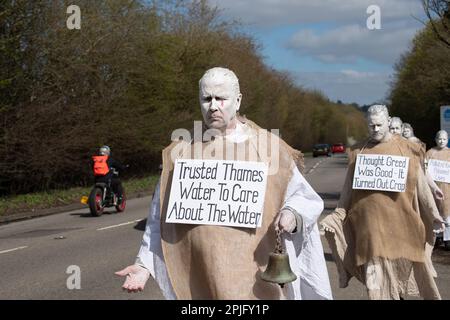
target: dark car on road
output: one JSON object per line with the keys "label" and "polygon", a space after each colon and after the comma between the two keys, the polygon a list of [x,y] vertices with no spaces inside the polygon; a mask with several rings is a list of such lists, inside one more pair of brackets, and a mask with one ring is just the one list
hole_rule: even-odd
{"label": "dark car on road", "polygon": [[343,143],[335,143],[337,144],[333,144],[331,149],[333,154],[336,153],[344,153],[346,152],[345,147]]}
{"label": "dark car on road", "polygon": [[331,148],[329,144],[315,144],[313,148],[313,157],[316,157],[322,155],[326,156],[330,156],[332,155]]}

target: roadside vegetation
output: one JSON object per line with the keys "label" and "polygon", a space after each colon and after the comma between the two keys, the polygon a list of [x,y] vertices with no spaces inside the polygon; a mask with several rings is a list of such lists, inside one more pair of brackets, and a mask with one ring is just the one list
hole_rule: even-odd
{"label": "roadside vegetation", "polygon": [[[332,102],[322,94],[299,87],[289,73],[274,70],[265,65],[258,43],[249,35],[243,33],[239,24],[225,19],[217,8],[210,6],[207,1],[160,0],[77,0],[73,1],[51,0],[4,0],[0,5],[0,193],[3,212],[10,212],[15,205],[33,207],[33,203],[57,204],[70,202],[86,192],[93,183],[89,157],[104,143],[112,148],[112,156],[130,167],[125,178],[133,176],[149,176],[157,173],[161,160],[161,149],[169,144],[172,131],[177,128],[192,128],[194,120],[202,119],[198,102],[198,81],[207,68],[221,66],[234,70],[239,78],[243,95],[241,113],[267,129],[280,129],[283,139],[297,149],[308,151],[317,142],[329,143],[344,142],[349,135],[358,140],[366,135],[364,117],[358,106]],[[69,30],[66,26],[67,8],[71,3],[81,8],[81,30]],[[34,193],[28,198],[20,198],[19,194]]]}
{"label": "roadside vegetation", "polygon": [[425,28],[418,32],[413,40],[409,51],[402,56],[396,66],[396,74],[391,86],[390,101],[390,111],[391,115],[400,117],[403,121],[411,124],[417,137],[426,142],[428,149],[435,145],[434,140],[436,132],[440,129],[440,106],[450,105],[450,14],[449,1],[443,0],[423,0],[425,10],[430,19]]}
{"label": "roadside vegetation", "polygon": [[[89,196],[92,187],[77,187],[73,188],[56,190],[51,190],[44,192],[39,192],[20,195],[0,197],[0,216],[10,215],[15,213],[26,212],[64,206],[81,202],[80,201],[82,196]],[[158,174],[143,178],[134,178],[122,182],[128,198],[138,195],[151,195],[159,177]]]}

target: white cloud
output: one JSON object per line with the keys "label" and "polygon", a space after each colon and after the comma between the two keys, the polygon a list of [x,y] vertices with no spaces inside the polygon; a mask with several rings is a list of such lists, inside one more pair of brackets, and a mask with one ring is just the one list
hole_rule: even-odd
{"label": "white cloud", "polygon": [[350,103],[355,102],[359,104],[369,104],[383,101],[389,85],[389,73],[361,72],[349,69],[338,72],[299,72],[294,75],[297,83],[305,88],[318,90],[322,92],[334,101],[340,100],[346,103]]}
{"label": "white cloud", "polygon": [[346,69],[341,71],[341,74],[350,78],[357,79],[366,78],[370,78],[377,77],[378,75],[378,74],[371,72],[361,72],[349,69]]}
{"label": "white cloud", "polygon": [[[293,52],[297,57],[291,61],[283,61],[282,66],[295,75],[299,84],[309,88],[320,90],[332,99],[365,104],[383,101],[389,89],[389,70],[407,49],[415,33],[424,26],[414,18],[424,19],[420,0],[246,0],[209,0],[223,10],[225,17],[240,20],[258,34],[263,44],[269,44],[266,54],[271,55],[271,63],[276,67],[284,55],[279,54],[284,49]],[[369,15],[366,11],[369,5],[379,5],[381,12],[381,30],[368,30],[365,23]],[[295,72],[299,66],[308,61],[314,62],[308,69],[316,68],[317,72]],[[319,72],[326,69],[329,63],[335,71],[337,65],[347,65],[346,69],[339,72]],[[372,70],[378,65],[386,72],[361,72],[366,67]],[[284,42],[284,48],[276,47]]]}
{"label": "white cloud", "polygon": [[[284,40],[287,47],[301,54],[310,56],[323,62],[332,63],[352,63],[361,58],[390,65],[394,64],[401,54],[406,51],[410,42],[416,31],[423,26],[414,17],[423,17],[423,9],[420,0],[256,0],[251,1],[235,0],[210,0],[211,3],[223,9],[226,16],[239,19],[246,25],[262,28],[273,28],[277,26],[298,26],[299,30],[288,40]],[[366,21],[369,16],[366,11],[370,5],[379,5],[381,12],[381,30],[367,30]]]}
{"label": "white cloud", "polygon": [[385,20],[387,22],[401,18],[411,18],[411,15],[418,16],[422,14],[423,10],[419,0],[254,0],[250,1],[236,0],[210,0],[210,3],[224,9],[224,14],[230,17],[239,18],[243,23],[263,27],[272,27],[278,25],[301,23],[303,24],[324,22],[329,23],[345,23],[366,25],[366,20],[369,15],[365,12],[370,5],[378,5],[381,10],[382,21]]}
{"label": "white cloud", "polygon": [[344,26],[322,33],[309,29],[304,29],[294,34],[288,42],[287,47],[305,55],[310,55],[324,62],[333,63],[341,62],[346,63],[354,62],[359,58],[363,58],[391,65],[398,59],[400,55],[406,51],[412,38],[417,31],[418,27],[399,27],[395,26],[379,30],[372,30],[356,25]]}

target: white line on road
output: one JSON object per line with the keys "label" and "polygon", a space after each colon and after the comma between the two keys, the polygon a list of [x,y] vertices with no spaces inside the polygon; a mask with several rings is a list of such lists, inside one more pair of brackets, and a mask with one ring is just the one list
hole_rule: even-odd
{"label": "white line on road", "polygon": [[320,160],[316,163],[315,164],[306,174],[308,174],[314,171],[315,168],[323,161],[325,160]]}
{"label": "white line on road", "polygon": [[118,227],[128,225],[134,223],[139,222],[145,219],[139,219],[137,220],[131,221],[123,223],[116,225],[114,225],[110,226],[97,229],[97,231],[101,231],[104,230]]}
{"label": "white line on road", "polygon": [[29,247],[27,246],[21,246],[23,247],[19,247],[15,248],[2,251],[0,251],[0,254],[6,253],[14,251],[24,249]]}

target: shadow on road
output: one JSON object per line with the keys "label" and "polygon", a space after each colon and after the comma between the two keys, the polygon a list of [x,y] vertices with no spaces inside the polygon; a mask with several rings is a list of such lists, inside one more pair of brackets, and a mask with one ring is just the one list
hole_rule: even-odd
{"label": "shadow on road", "polygon": [[432,260],[434,263],[438,263],[446,265],[450,265],[450,251],[445,250],[443,246],[439,246],[434,248],[432,256]]}
{"label": "shadow on road", "polygon": [[145,231],[146,223],[147,223],[147,219],[146,219],[139,221],[134,227],[134,229],[141,231]]}
{"label": "shadow on road", "polygon": [[[90,213],[84,213],[78,212],[76,213],[72,213],[69,215],[74,216],[78,216],[82,218],[99,218],[99,217],[91,215]],[[104,211],[102,215],[106,215],[117,214],[117,212],[113,211]]]}
{"label": "shadow on road", "polygon": [[331,253],[324,253],[325,260],[328,261],[334,261],[334,259]]}
{"label": "shadow on road", "polygon": [[318,193],[319,196],[324,200],[339,200],[340,194],[340,192],[335,192],[333,193]]}

